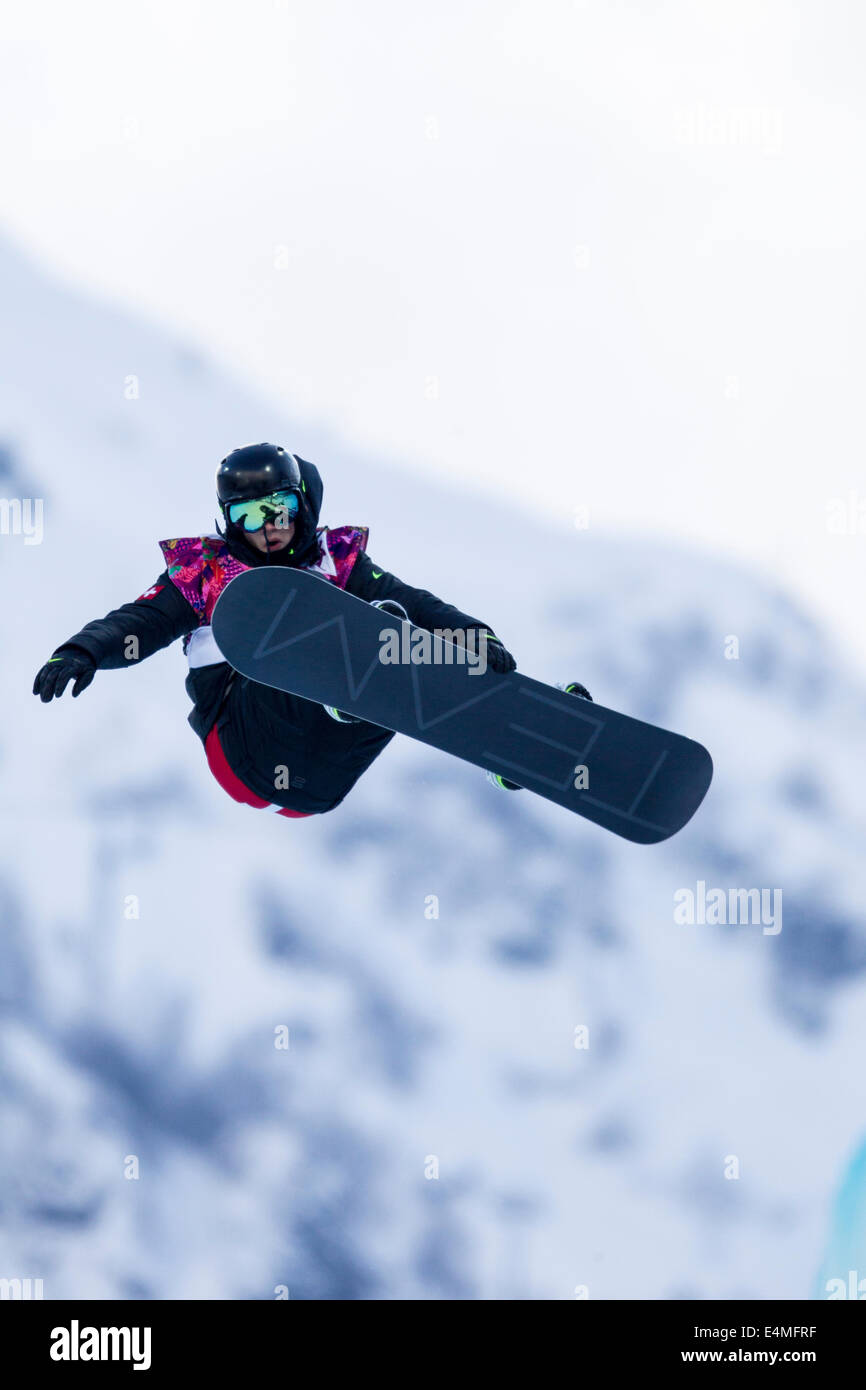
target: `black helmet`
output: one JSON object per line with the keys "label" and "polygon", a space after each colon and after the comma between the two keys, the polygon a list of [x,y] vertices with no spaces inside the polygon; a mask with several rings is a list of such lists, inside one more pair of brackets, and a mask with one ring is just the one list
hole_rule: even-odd
{"label": "black helmet", "polygon": [[[290,452],[275,444],[261,443],[236,448],[222,460],[216,474],[217,495],[225,526],[225,532],[217,527],[233,554],[248,566],[276,563],[295,565],[310,563],[318,553],[315,513],[310,508],[298,458]],[[263,556],[249,544],[242,527],[232,523],[227,513],[229,503],[259,498],[288,488],[297,493],[299,504],[292,546],[284,553]]]}
{"label": "black helmet", "polygon": [[223,514],[228,502],[263,497],[280,490],[291,489],[300,492],[302,483],[300,466],[295,456],[278,445],[263,443],[236,448],[221,461],[216,476],[217,494]]}

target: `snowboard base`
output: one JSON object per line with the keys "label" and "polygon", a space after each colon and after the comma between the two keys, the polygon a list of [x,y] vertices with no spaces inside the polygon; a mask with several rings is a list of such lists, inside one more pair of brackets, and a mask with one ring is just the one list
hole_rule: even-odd
{"label": "snowboard base", "polygon": [[[517,672],[474,671],[461,648],[404,623],[313,573],[283,567],[252,569],[234,578],[219,597],[212,618],[214,639],[227,661],[247,678],[344,711],[495,772],[634,843],[658,843],[686,825],[704,798],[712,777],[711,755],[697,742],[559,690]],[[426,649],[428,661],[382,660],[387,644],[381,635],[402,628],[400,650]]]}

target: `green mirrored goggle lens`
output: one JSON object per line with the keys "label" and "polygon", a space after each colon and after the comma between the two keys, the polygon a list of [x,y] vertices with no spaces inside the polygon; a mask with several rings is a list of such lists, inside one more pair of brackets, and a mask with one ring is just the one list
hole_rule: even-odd
{"label": "green mirrored goggle lens", "polygon": [[233,502],[227,505],[227,515],[232,524],[242,526],[244,530],[250,532],[259,530],[269,521],[278,527],[282,526],[287,527],[297,515],[299,508],[299,502],[296,492],[284,491],[260,498]]}

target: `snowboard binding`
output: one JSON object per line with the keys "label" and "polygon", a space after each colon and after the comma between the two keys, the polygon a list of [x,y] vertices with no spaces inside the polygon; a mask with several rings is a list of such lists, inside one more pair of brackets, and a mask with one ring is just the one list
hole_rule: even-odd
{"label": "snowboard binding", "polygon": [[[486,778],[494,786],[501,790],[514,791],[523,789],[520,785],[505,778],[501,775],[490,770],[486,770]],[[557,682],[557,687],[565,693],[574,695],[574,696],[592,701],[592,697],[589,691],[580,682],[574,681],[566,684]]]}

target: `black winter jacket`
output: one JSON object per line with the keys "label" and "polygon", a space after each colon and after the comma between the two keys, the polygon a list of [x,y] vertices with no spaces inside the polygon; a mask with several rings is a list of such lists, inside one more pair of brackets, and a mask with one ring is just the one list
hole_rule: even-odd
{"label": "black winter jacket", "polygon": [[[368,723],[337,723],[321,706],[237,675],[225,662],[190,669],[185,686],[194,706],[188,720],[203,742],[215,723],[229,766],[248,788],[268,802],[303,812],[324,812],[336,808],[394,734]],[[57,650],[72,647],[87,651],[99,669],[120,669],[134,665],[199,627],[198,615],[170,579],[166,569],[145,594],[85,626]],[[422,589],[415,588],[373,564],[366,552],[359,552],[345,589],[363,600],[394,598],[404,606],[412,623],[428,630],[486,628],[485,624]],[[315,465],[300,460],[315,525],[321,504],[322,484]],[[285,556],[260,557],[246,545],[239,549],[229,540],[229,548],[245,563],[285,563]],[[289,767],[290,787],[274,787],[279,767]],[[128,659],[130,636],[137,637],[137,659]]]}

